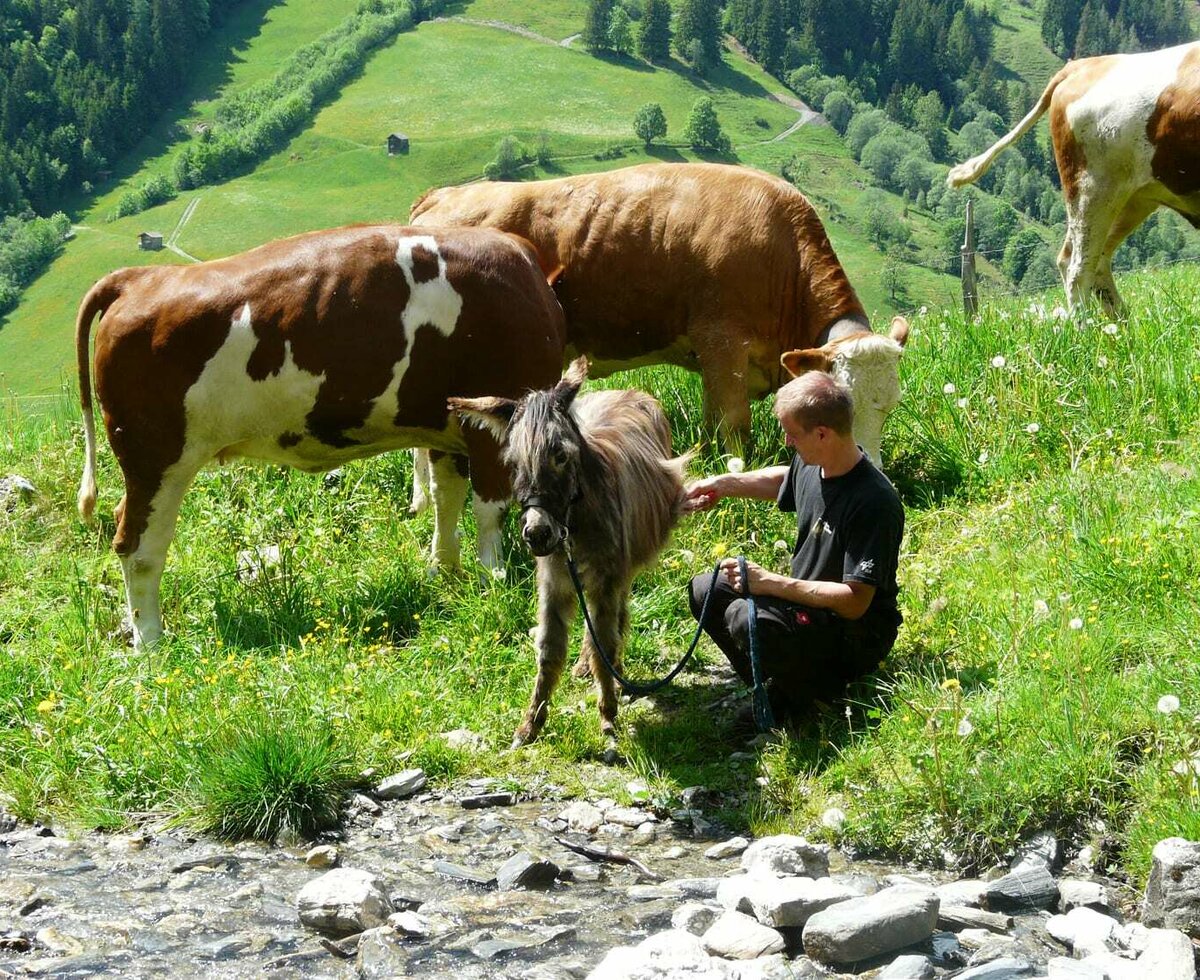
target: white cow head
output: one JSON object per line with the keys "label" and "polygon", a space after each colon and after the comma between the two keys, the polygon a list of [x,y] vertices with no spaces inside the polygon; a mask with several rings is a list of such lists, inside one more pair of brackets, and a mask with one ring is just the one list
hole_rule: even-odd
{"label": "white cow head", "polygon": [[781,355],[781,364],[794,377],[815,369],[831,374],[850,388],[854,401],[854,437],[876,465],[880,465],[880,450],[883,426],[889,413],[899,404],[901,394],[899,380],[898,363],[909,334],[909,326],[904,317],[896,316],[887,335],[876,334],[868,331],[848,335],[818,348],[791,351]]}

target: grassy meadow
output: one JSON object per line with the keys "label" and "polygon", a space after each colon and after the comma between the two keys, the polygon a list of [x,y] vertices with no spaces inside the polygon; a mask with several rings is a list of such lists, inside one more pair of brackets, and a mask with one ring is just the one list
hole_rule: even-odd
{"label": "grassy meadow", "polygon": [[[82,430],[72,395],[64,390],[51,411],[29,414],[10,402],[0,443],[0,473],[26,476],[39,490],[33,502],[0,511],[0,794],[17,814],[115,828],[151,815],[181,818],[233,836],[320,825],[359,770],[423,766],[436,781],[488,774],[527,792],[548,784],[627,799],[632,780],[645,782],[652,802],[669,807],[685,787],[701,783],[722,793],[721,818],[732,828],[807,833],[867,851],[968,868],[986,866],[1031,832],[1048,827],[1078,843],[1116,841],[1121,869],[1139,880],[1160,837],[1200,837],[1200,560],[1200,363],[1197,270],[1183,267],[1123,279],[1129,319],[1070,322],[1025,301],[988,306],[975,322],[940,307],[917,316],[901,372],[905,396],[884,437],[885,464],[909,508],[901,565],[903,631],[883,670],[804,727],[738,761],[727,756],[744,748],[715,702],[730,691],[714,647],[703,641],[698,662],[661,696],[621,706],[618,763],[605,766],[591,686],[568,678],[559,689],[543,739],[516,754],[505,751],[533,684],[533,565],[508,524],[506,578],[481,576],[468,526],[461,574],[426,575],[431,516],[406,516],[410,461],[401,453],[347,466],[335,480],[243,464],[204,473],[186,499],[163,584],[167,638],[153,652],[133,653],[117,636],[124,602],[118,561],[108,548],[121,480],[109,452],[101,453],[99,526],[81,525],[73,507],[82,460]],[[780,568],[795,527],[766,505],[733,500],[682,523],[660,562],[636,582],[628,666],[634,677],[666,672],[692,636],[684,585],[722,555],[740,553]],[[671,416],[679,452],[701,441],[699,386],[694,375],[650,368],[602,383],[640,385],[656,393]],[[757,463],[782,458],[768,404],[756,405]],[[239,571],[239,554],[277,546],[282,561],[259,575]],[[466,726],[485,738],[480,749],[450,749],[440,734]],[[704,473],[726,462],[702,448],[692,469]],[[824,827],[820,817],[833,806],[847,815],[839,830]]]}

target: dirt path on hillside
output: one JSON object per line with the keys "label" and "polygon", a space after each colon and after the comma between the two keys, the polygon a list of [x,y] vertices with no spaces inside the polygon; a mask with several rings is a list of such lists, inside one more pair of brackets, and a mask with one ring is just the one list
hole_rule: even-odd
{"label": "dirt path on hillside", "polygon": [[165,244],[166,248],[186,259],[198,263],[202,261],[186,252],[176,244],[183,229],[192,216],[200,200],[199,194],[189,202]]}
{"label": "dirt path on hillside", "polygon": [[516,25],[500,21],[477,19],[460,16],[430,18],[430,22],[451,22],[460,23],[472,26],[492,28],[509,32],[542,43],[566,46],[576,35],[566,39],[561,42]]}

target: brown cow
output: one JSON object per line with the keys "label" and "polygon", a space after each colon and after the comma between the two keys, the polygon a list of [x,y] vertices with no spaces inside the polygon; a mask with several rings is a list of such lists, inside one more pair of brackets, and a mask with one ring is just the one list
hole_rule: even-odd
{"label": "brown cow", "polygon": [[[531,183],[479,183],[429,191],[412,206],[413,224],[485,225],[522,235],[532,241],[548,266],[563,270],[555,287],[567,317],[569,354],[587,354],[594,377],[644,364],[670,363],[701,372],[708,415],[729,448],[740,449],[750,433],[750,400],[774,392],[787,377],[779,362],[782,354],[870,332],[870,324],[814,209],[799,191],[782,179],[742,166],[690,164],[652,164]],[[856,406],[854,434],[877,462],[883,421],[895,404],[864,403]],[[863,344],[858,356],[880,358],[896,378],[899,348]],[[908,329],[901,319],[890,336],[902,345]]]}
{"label": "brown cow", "polygon": [[1122,241],[1160,205],[1173,209],[1200,228],[1200,41],[1152,52],[1094,57],[1070,62],[1052,78],[1036,104],[1014,129],[983,153],[951,169],[947,181],[952,188],[974,182],[988,170],[997,155],[1026,133],[1049,108],[1051,136],[1067,210],[1067,233],[1057,261],[1070,308],[1077,311],[1096,293],[1111,316],[1123,309],[1110,268],[1113,254]]}
{"label": "brown cow", "polygon": [[434,495],[438,513],[432,551],[438,564],[457,563],[456,525],[466,494],[466,481],[455,461],[468,457],[480,530],[480,557],[491,566],[499,562],[499,520],[511,491],[493,436],[461,425],[447,407],[447,397],[501,394],[511,397],[552,384],[560,375],[565,339],[563,315],[528,242],[493,230],[380,227],[338,228],[277,241],[237,256],[196,265],[125,268],[102,278],[84,298],[77,317],[76,342],[87,452],[78,509],[87,520],[96,504],[95,445],[88,352],[91,321],[102,312],[95,340],[95,380],[109,438],[125,478],[125,495],[118,507],[114,548],[121,557],[135,646],[153,643],[162,632],[158,587],[182,497],[202,465],[241,455],[317,472],[391,449],[425,446],[447,451],[435,468]]}

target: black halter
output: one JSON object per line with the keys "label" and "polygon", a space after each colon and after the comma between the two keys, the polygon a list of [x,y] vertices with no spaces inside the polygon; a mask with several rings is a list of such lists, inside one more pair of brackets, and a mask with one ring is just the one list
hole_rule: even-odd
{"label": "black halter", "polygon": [[567,501],[561,515],[557,511],[557,506],[562,500],[556,496],[535,493],[518,500],[521,513],[534,508],[542,510],[564,529],[564,540],[570,532],[570,518],[574,506],[583,496],[582,487],[576,491],[574,496]]}

